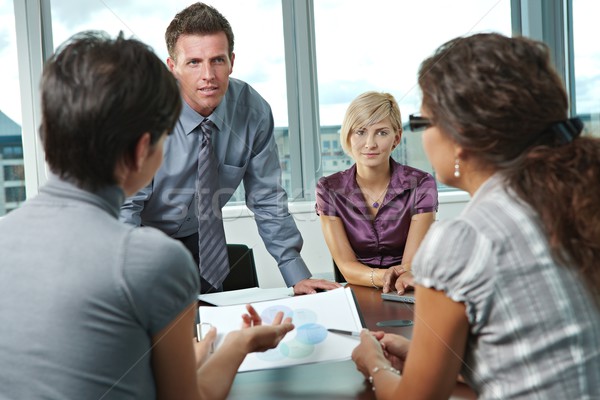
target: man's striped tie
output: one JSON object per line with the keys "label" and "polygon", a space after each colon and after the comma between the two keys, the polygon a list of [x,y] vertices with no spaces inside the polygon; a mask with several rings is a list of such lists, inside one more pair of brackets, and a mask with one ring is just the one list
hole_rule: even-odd
{"label": "man's striped tie", "polygon": [[211,142],[211,135],[215,126],[210,120],[204,119],[199,126],[201,131],[202,137],[198,159],[198,176],[197,180],[199,233],[199,258],[200,276],[215,288],[220,288],[229,271],[229,264],[223,224],[218,195],[218,162],[215,156]]}

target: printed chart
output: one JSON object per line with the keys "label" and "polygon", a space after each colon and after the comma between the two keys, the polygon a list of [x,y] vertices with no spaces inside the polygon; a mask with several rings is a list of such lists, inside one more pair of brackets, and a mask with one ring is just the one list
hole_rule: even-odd
{"label": "printed chart", "polygon": [[[277,312],[282,311],[286,317],[291,317],[296,329],[287,334],[277,348],[261,353],[254,353],[247,356],[239,371],[275,368],[308,363],[343,360],[349,359],[352,351],[358,343],[358,338],[328,333],[328,328],[356,331],[363,329],[360,314],[350,288],[340,288],[331,291],[309,295],[291,297],[252,304],[266,324],[271,324]],[[204,323],[209,323],[217,328],[218,337],[216,346],[219,346],[224,336],[229,332],[241,328],[241,315],[246,312],[244,304],[220,307],[200,307],[200,320]]]}

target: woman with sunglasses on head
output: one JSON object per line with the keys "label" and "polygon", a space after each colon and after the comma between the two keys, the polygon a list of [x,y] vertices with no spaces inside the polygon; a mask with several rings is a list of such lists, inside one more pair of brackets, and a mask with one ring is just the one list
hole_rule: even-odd
{"label": "woman with sunglasses on head", "polygon": [[415,323],[412,342],[396,335],[364,332],[352,356],[359,370],[371,380],[378,398],[448,398],[460,374],[481,399],[548,398],[600,398],[600,213],[600,140],[581,136],[582,123],[577,119],[567,119],[568,99],[561,80],[551,65],[546,45],[526,38],[509,38],[496,34],[480,34],[449,41],[422,63],[418,76],[423,98],[421,124],[428,125],[422,137],[425,150],[441,182],[469,192],[473,199],[457,218],[437,223],[427,234],[412,262],[416,294]]}
{"label": "woman with sunglasses on head", "polygon": [[[349,106],[341,128],[340,139],[343,148],[356,162],[350,169],[319,179],[316,191],[317,198],[316,207],[327,244],[336,264],[349,283],[379,288],[383,287],[385,292],[393,290],[401,293],[413,283],[410,268],[411,260],[421,240],[434,220],[438,204],[436,183],[430,174],[398,163],[391,158],[391,153],[400,142],[402,131],[400,110],[394,97],[389,93],[366,92],[354,99]],[[393,280],[396,286],[388,285]]]}

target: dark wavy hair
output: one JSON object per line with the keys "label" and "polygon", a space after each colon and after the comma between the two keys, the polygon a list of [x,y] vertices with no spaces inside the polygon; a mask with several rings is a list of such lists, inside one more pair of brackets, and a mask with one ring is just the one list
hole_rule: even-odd
{"label": "dark wavy hair", "polygon": [[538,212],[556,260],[579,271],[600,305],[600,206],[600,139],[577,136],[567,143],[553,128],[559,122],[567,120],[568,99],[561,80],[551,64],[547,45],[522,37],[510,38],[497,34],[477,34],[452,40],[439,47],[435,54],[421,64],[418,77],[423,97],[423,108],[429,112],[433,123],[466,151],[487,165],[491,165],[505,176],[508,187],[512,188],[518,197]]}
{"label": "dark wavy hair", "polygon": [[181,35],[204,35],[224,32],[227,38],[229,47],[229,55],[230,59],[234,50],[234,35],[230,24],[226,18],[217,10],[213,7],[204,3],[198,2],[189,6],[175,15],[175,16],[167,28],[165,35],[166,46],[170,57],[175,61],[176,55],[175,49],[177,41]]}
{"label": "dark wavy hair", "polygon": [[133,162],[135,147],[142,135],[147,132],[151,134],[151,144],[156,143],[165,132],[170,133],[179,116],[182,106],[177,83],[162,61],[155,55],[150,47],[135,39],[125,39],[122,34],[113,40],[105,32],[87,31],[75,35],[63,44],[45,66],[41,83],[42,115],[40,135],[44,145],[46,160],[52,172],[85,188],[95,190],[104,186],[116,184],[115,169],[120,161],[129,165]]}

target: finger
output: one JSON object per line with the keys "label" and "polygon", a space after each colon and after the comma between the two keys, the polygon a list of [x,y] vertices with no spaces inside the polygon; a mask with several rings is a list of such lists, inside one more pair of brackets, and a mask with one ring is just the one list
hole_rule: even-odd
{"label": "finger", "polygon": [[242,328],[248,328],[252,326],[252,320],[250,316],[246,314],[243,314],[242,317],[243,322],[242,323]]}
{"label": "finger", "polygon": [[387,271],[384,275],[383,280],[383,288],[382,286],[383,293],[387,293],[391,290],[389,290],[390,286],[390,274],[387,273]]}
{"label": "finger", "polygon": [[397,278],[397,274],[396,274],[394,269],[390,267],[384,276],[384,279],[383,292],[386,293],[390,292],[393,289],[395,281]]}
{"label": "finger", "polygon": [[384,276],[384,293],[390,292],[395,289],[398,284],[399,276],[404,273],[404,268],[399,266],[393,266],[388,268],[388,269],[389,275]]}
{"label": "finger", "polygon": [[295,328],[294,324],[290,323],[292,322],[288,322],[280,325],[281,329],[283,329],[284,335],[291,331]]}
{"label": "finger", "polygon": [[368,329],[362,329],[360,333],[361,342],[363,342],[366,340],[370,339],[371,333]]}
{"label": "finger", "polygon": [[308,283],[305,283],[310,280],[304,280],[294,286],[294,295],[312,294],[316,293],[316,290],[311,287]]}
{"label": "finger", "polygon": [[341,287],[342,286],[340,283],[336,282],[329,281],[321,279],[322,280],[318,280],[318,287],[319,289],[330,290]]}
{"label": "finger", "polygon": [[284,315],[285,314],[281,311],[278,311],[275,316],[273,320],[272,325],[280,325],[283,319]]}
{"label": "finger", "polygon": [[258,313],[255,309],[251,304],[247,304],[246,307],[247,310],[249,314],[253,321],[260,323],[262,321],[261,318]]}
{"label": "finger", "polygon": [[274,327],[275,329],[276,336],[275,341],[273,347],[276,347],[281,341],[285,336],[287,333],[294,329],[294,325],[290,323],[286,324],[284,324],[278,325]]}
{"label": "finger", "polygon": [[254,308],[249,304],[247,304],[246,307],[248,314],[243,314],[242,317],[243,322],[242,327],[244,328],[248,328],[248,327],[261,325],[262,320]]}
{"label": "finger", "polygon": [[373,337],[374,337],[378,340],[380,340],[385,336],[385,332],[381,331],[372,331],[371,333]]}
{"label": "finger", "polygon": [[400,295],[404,294],[405,290],[404,278],[403,277],[399,277],[395,284],[395,288],[398,294],[400,294]]}
{"label": "finger", "polygon": [[215,327],[211,327],[206,334],[204,334],[201,340],[203,342],[207,342],[205,343],[210,344],[214,342],[216,338],[217,331]]}

